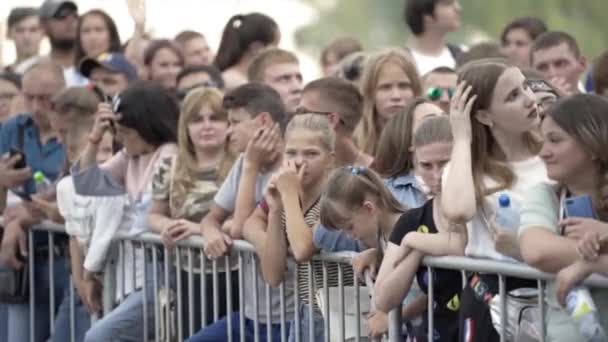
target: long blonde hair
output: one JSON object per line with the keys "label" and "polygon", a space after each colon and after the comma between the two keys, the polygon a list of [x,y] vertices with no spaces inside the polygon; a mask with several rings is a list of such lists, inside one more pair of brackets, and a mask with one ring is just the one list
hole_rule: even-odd
{"label": "long blonde hair", "polygon": [[365,153],[373,155],[376,151],[377,141],[381,133],[381,129],[378,125],[378,114],[376,108],[375,97],[380,73],[383,67],[389,63],[393,63],[401,68],[408,77],[415,97],[421,96],[422,90],[421,82],[415,65],[405,51],[393,48],[373,55],[369,59],[364,68],[361,86],[361,91],[364,98],[363,111],[362,119],[355,132],[355,138],[359,146]]}
{"label": "long blonde hair", "polygon": [[[510,66],[499,60],[493,59],[472,62],[462,67],[458,74],[458,83],[464,81],[472,87],[471,95],[478,95],[471,109],[471,121],[472,135],[471,150],[472,166],[477,206],[483,209],[483,199],[488,195],[502,190],[511,188],[516,180],[516,176],[507,161],[504,152],[492,134],[490,128],[475,118],[476,113],[482,110],[486,110],[490,107],[498,79]],[[524,133],[523,138],[533,154],[538,154],[542,143],[532,131]],[[498,184],[494,187],[486,188],[483,179],[487,176]]]}
{"label": "long blonde hair", "polygon": [[[227,122],[228,118],[227,112],[222,107],[222,94],[219,90],[212,88],[202,88],[191,91],[184,100],[178,124],[178,140],[179,150],[177,156],[175,168],[175,175],[173,180],[173,193],[176,205],[183,201],[191,188],[195,185],[197,175],[200,171],[195,152],[195,148],[189,134],[188,127],[194,116],[199,114],[201,108],[205,105],[209,105],[215,114]],[[221,184],[230,166],[234,160],[234,154],[230,151],[227,141],[224,147],[225,154],[217,168],[217,183]]]}

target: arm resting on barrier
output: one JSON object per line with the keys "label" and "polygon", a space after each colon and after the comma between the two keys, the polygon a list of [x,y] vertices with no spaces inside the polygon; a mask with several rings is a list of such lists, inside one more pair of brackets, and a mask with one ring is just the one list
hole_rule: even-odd
{"label": "arm resting on barrier", "polygon": [[389,241],[382,260],[375,283],[376,287],[384,281],[394,270],[399,260],[403,258],[402,253],[400,246],[393,243]]}
{"label": "arm resting on barrier", "polygon": [[164,230],[173,220],[169,216],[169,205],[167,201],[163,201],[154,199],[148,214],[147,222],[150,227],[155,233],[162,234]]}
{"label": "arm resting on barrier", "polygon": [[409,232],[403,239],[402,244],[405,244],[409,248],[418,250],[426,255],[437,256],[451,255],[464,256],[464,252],[466,245],[466,235],[462,233],[448,232],[442,232],[435,234],[430,234],[415,232]]}
{"label": "arm resting on barrier", "polygon": [[544,272],[555,273],[577,261],[579,258],[576,248],[577,241],[556,234],[549,230],[542,227],[530,227],[519,234],[519,240],[522,257],[527,264]]}
{"label": "arm resting on barrier", "polygon": [[404,297],[408,293],[417,270],[423,258],[423,254],[419,251],[413,250],[398,265],[381,283],[376,285],[375,289],[376,297],[376,308],[384,312],[388,312],[400,305]]}
{"label": "arm resting on barrier", "polygon": [[95,203],[96,207],[94,224],[88,251],[83,264],[84,270],[92,272],[102,272],[107,254],[113,239],[119,230],[125,219],[123,214],[126,200],[125,196],[113,196],[111,197],[97,197]]}
{"label": "arm resting on barrier", "polygon": [[281,213],[280,209],[271,209],[267,215],[261,208],[257,208],[248,220],[246,221],[244,233],[246,239],[253,244],[260,259],[261,266],[264,279],[270,286],[277,287],[284,280],[285,272],[287,268],[287,243],[284,231],[281,224]]}

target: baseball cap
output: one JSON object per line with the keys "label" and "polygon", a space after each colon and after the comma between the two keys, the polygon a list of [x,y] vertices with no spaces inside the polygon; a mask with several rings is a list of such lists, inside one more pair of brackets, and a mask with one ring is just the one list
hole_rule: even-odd
{"label": "baseball cap", "polygon": [[46,19],[56,17],[60,12],[64,8],[69,8],[77,12],[78,8],[75,2],[71,1],[53,0],[45,0],[40,9],[40,17]]}
{"label": "baseball cap", "polygon": [[138,79],[137,70],[126,58],[122,53],[103,53],[95,58],[86,57],[80,62],[79,69],[81,74],[88,78],[94,68],[99,67],[115,72],[125,74],[130,83],[131,82]]}
{"label": "baseball cap", "polygon": [[7,19],[7,25],[9,29],[21,21],[29,17],[34,16],[38,16],[39,12],[38,8],[30,7],[16,7],[11,10]]}

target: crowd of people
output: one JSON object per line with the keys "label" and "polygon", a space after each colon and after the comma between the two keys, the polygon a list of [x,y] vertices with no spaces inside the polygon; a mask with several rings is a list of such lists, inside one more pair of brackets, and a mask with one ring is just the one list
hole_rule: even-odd
{"label": "crowd of people", "polygon": [[[402,306],[404,341],[426,340],[429,278],[433,278],[433,335],[437,341],[499,341],[499,334],[491,313],[500,288],[497,274],[469,272],[463,290],[460,271],[423,267],[424,256],[457,256],[524,264],[555,275],[545,296],[546,327],[548,341],[583,341],[580,330],[565,308],[567,294],[592,273],[608,274],[608,51],[589,63],[572,35],[550,28],[538,17],[520,17],[507,24],[498,40],[467,47],[446,42],[447,34],[460,29],[463,8],[457,0],[405,0],[402,20],[412,33],[406,44],[377,51],[367,51],[355,37],[336,37],[323,49],[319,61],[323,76],[305,84],[297,54],[280,48],[281,29],[271,17],[260,13],[235,14],[226,24],[217,51],[212,51],[204,34],[186,29],[172,39],[159,39],[146,34],[146,0],[126,0],[134,25],[133,37],[121,39],[111,15],[98,8],[81,14],[73,1],[45,0],[39,8],[15,7],[8,16],[8,37],[15,43],[16,60],[0,72],[0,206],[2,210],[1,273],[35,267],[34,313],[26,298],[11,300],[11,290],[0,285],[0,342],[30,340],[30,323],[36,327],[33,341],[67,341],[70,337],[70,288],[75,287],[75,341],[139,341],[154,334],[153,308],[155,297],[149,257],[128,245],[120,257],[134,275],[117,281],[119,287],[113,309],[101,316],[104,266],[115,249],[115,233],[157,232],[168,249],[196,234],[204,238],[204,253],[210,260],[230,255],[234,240],[246,240],[254,246],[256,255],[242,260],[244,284],[267,283],[271,288],[247,286],[239,289],[238,264],[218,265],[220,290],[188,291],[184,281],[181,300],[201,304],[201,297],[233,295],[231,308],[222,300],[215,313],[212,300],[184,312],[178,326],[188,341],[224,341],[233,338],[282,340],[281,311],[285,305],[288,340],[323,340],[325,328],[320,306],[309,289],[357,282],[367,271],[374,277],[374,309],[367,318],[368,335],[378,337],[388,332],[388,312]],[[309,261],[319,252],[358,251],[346,271]],[[608,289],[592,288],[591,293],[601,325],[608,332]],[[29,233],[31,226],[49,221],[64,225],[66,234],[56,235],[51,245],[45,232]],[[587,197],[593,217],[568,216],[567,200]],[[506,292],[537,287],[535,280],[506,277]],[[506,197],[518,225],[506,228],[497,217]],[[218,279],[197,264],[193,281],[197,289]],[[39,53],[40,42],[46,35],[52,48],[47,56]],[[270,313],[256,311],[257,303],[270,303]],[[186,277],[191,269],[175,269]],[[143,332],[146,312],[149,332]]]}

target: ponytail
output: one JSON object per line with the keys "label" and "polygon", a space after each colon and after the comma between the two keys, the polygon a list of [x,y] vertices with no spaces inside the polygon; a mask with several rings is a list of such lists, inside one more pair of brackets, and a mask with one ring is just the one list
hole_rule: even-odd
{"label": "ponytail", "polygon": [[369,168],[363,167],[348,166],[337,169],[329,179],[327,188],[322,197],[320,215],[322,224],[329,228],[340,226],[350,216],[346,213],[340,213],[337,207],[338,202],[343,209],[352,210],[363,205],[367,197],[373,197],[378,207],[393,212],[404,212],[406,209],[393,195],[389,189],[385,186],[379,175]]}
{"label": "ponytail", "polygon": [[266,46],[272,44],[276,39],[278,35],[278,26],[273,19],[263,14],[257,13],[244,14],[246,15],[239,14],[231,17],[224,28],[220,44],[215,58],[214,63],[222,72],[239,63],[253,42],[259,42]]}

